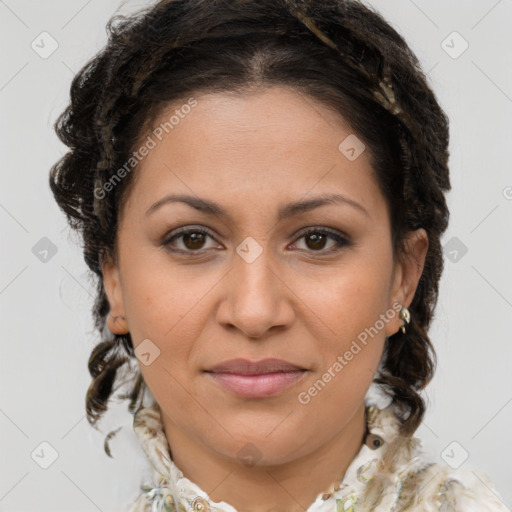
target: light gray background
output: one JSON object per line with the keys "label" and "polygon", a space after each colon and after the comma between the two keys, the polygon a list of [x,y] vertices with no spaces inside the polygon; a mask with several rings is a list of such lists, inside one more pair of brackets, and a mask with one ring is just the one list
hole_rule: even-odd
{"label": "light gray background", "polygon": [[[76,236],[71,236],[47,186],[49,168],[66,150],[52,130],[52,123],[67,104],[70,82],[75,72],[106,42],[105,22],[122,4],[117,0],[54,0],[42,2],[0,0],[0,37],[2,50],[0,76],[1,159],[0,218],[2,233],[0,292],[2,347],[0,361],[0,511],[81,511],[124,511],[139,492],[140,474],[150,470],[131,428],[131,417],[121,402],[101,421],[101,433],[91,428],[85,418],[85,392],[91,380],[85,364],[97,339],[90,317],[93,290]],[[510,161],[512,100],[511,1],[375,0],[371,3],[402,33],[418,56],[451,122],[451,177],[453,188],[448,197],[452,220],[443,240],[447,256],[437,311],[431,334],[440,360],[436,375],[426,394],[430,403],[426,417],[417,434],[438,461],[460,463],[467,450],[465,465],[488,474],[510,509],[512,505],[512,398],[510,321],[512,310],[512,174]],[[45,60],[30,46],[46,30],[59,44],[55,52]],[[31,250],[45,236],[57,246],[57,253],[43,263]],[[58,452],[58,458],[45,470],[30,455],[35,451],[49,457],[50,449],[39,446],[44,440]],[[122,423],[123,427],[111,444],[115,459],[108,458],[102,450],[105,434]],[[131,2],[121,7],[122,13],[145,4]],[[469,48],[455,59],[464,44],[454,31],[467,41]]]}

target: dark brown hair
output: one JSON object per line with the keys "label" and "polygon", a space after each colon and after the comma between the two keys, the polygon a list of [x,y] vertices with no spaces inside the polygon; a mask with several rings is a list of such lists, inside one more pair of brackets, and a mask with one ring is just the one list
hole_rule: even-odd
{"label": "dark brown hair", "polygon": [[[165,106],[203,92],[230,92],[241,94],[272,85],[286,86],[339,112],[368,149],[377,181],[387,201],[391,222],[394,257],[404,257],[404,237],[408,231],[425,228],[429,242],[425,265],[410,309],[412,320],[404,334],[400,331],[386,339],[382,373],[376,382],[384,385],[404,413],[401,426],[403,434],[412,435],[424,417],[425,405],[419,392],[431,381],[437,360],[427,332],[436,305],[443,260],[440,239],[448,224],[449,214],[443,192],[450,189],[448,163],[448,118],[435,98],[417,59],[401,36],[374,10],[355,0],[163,0],[133,15],[115,15],[107,24],[108,44],[78,72],[71,85],[71,102],[55,123],[56,133],[70,149],[51,169],[50,188],[72,227],[82,236],[85,262],[97,277],[97,296],[93,313],[102,341],[93,349],[88,364],[92,380],[86,396],[87,419],[93,426],[105,411],[121,367],[135,358],[130,335],[114,335],[105,328],[109,307],[102,281],[101,261],[107,255],[115,258],[116,235],[120,210],[136,169],[128,174],[100,200],[97,193],[128,160],[140,139]],[[130,398],[129,411],[133,412],[142,399],[146,386],[139,371],[133,371],[130,390],[122,399]]]}

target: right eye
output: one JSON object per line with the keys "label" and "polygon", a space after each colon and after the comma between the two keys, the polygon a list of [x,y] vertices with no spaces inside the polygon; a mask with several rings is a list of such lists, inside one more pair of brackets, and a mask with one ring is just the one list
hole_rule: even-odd
{"label": "right eye", "polygon": [[[205,250],[204,247],[205,240],[209,237],[213,239],[213,233],[209,230],[205,228],[199,228],[187,227],[172,231],[163,240],[162,245],[172,251],[195,253]],[[182,248],[176,248],[174,241],[181,239]]]}

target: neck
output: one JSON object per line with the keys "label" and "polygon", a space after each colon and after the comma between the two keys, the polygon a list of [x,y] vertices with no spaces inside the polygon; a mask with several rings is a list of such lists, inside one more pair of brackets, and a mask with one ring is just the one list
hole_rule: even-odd
{"label": "neck", "polygon": [[210,499],[215,502],[223,501],[234,507],[238,512],[271,512],[277,510],[287,512],[304,512],[315,500],[320,493],[330,493],[340,485],[348,467],[359,451],[363,443],[366,429],[365,406],[363,402],[345,427],[326,443],[314,451],[294,460],[279,465],[262,465],[246,466],[236,458],[227,458],[192,439],[163,413],[162,419],[166,436],[171,447],[173,461],[186,477],[207,493]]}

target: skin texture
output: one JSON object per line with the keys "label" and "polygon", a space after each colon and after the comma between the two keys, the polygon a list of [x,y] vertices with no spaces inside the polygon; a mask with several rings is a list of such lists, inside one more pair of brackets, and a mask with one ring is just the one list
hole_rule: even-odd
{"label": "skin texture", "polygon": [[[148,366],[138,362],[146,384],[161,407],[166,434],[175,464],[216,501],[226,501],[240,511],[298,511],[308,508],[319,493],[332,491],[361,447],[365,434],[364,397],[378,368],[386,337],[395,333],[403,324],[392,304],[410,305],[421,274],[428,245],[424,229],[409,233],[408,256],[399,261],[393,259],[390,222],[386,202],[375,181],[367,150],[352,162],[337,147],[352,131],[340,115],[289,88],[274,87],[243,95],[221,94],[196,95],[197,104],[144,159],[136,170],[135,181],[123,206],[117,238],[117,257],[103,262],[104,282],[111,309],[107,325],[115,334],[130,331],[135,348],[147,338],[160,349],[160,355]],[[217,384],[203,370],[235,356],[255,361],[269,357],[281,358],[307,369],[300,381],[272,397],[253,399],[239,398]],[[299,403],[298,394],[308,390],[349,348],[363,330],[373,325],[386,310],[394,313],[384,326],[308,404]],[[366,213],[345,203],[330,204],[278,222],[277,211],[285,204],[339,192],[362,205]],[[183,203],[167,203],[145,214],[153,204],[170,193],[191,195],[214,201],[229,213],[230,218],[203,213]],[[209,228],[214,234],[198,240],[178,236],[166,249],[162,244],[170,232],[184,226]],[[310,227],[333,229],[352,243],[342,246],[329,236],[323,242],[301,232]],[[250,264],[235,250],[249,236],[263,251]],[[236,454],[249,442],[256,447],[258,462],[249,468]],[[162,111],[162,120],[169,119],[177,106]],[[172,247],[189,253],[172,253]]]}

